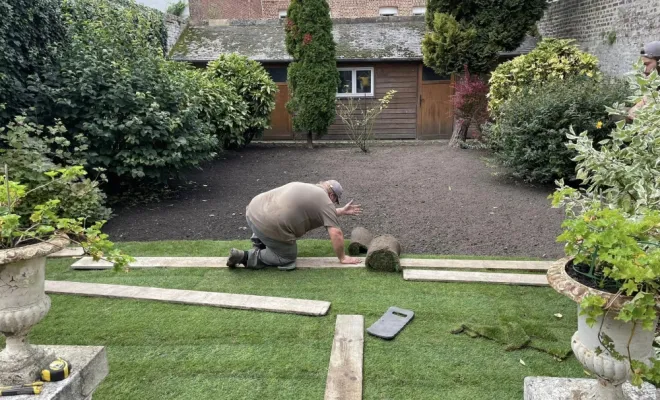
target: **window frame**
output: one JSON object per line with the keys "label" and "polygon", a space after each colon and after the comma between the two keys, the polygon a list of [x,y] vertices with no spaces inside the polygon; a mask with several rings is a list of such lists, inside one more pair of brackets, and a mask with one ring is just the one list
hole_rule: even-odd
{"label": "window frame", "polygon": [[[413,7],[411,13],[414,16],[424,16],[426,13],[426,8],[428,7],[422,6],[415,6],[417,7]],[[420,9],[422,10],[420,14]]]}
{"label": "window frame", "polygon": [[[394,6],[385,6],[379,8],[379,16],[382,17],[388,17],[397,16],[399,15],[399,11],[398,7]],[[389,11],[391,12],[386,12]]]}
{"label": "window frame", "polygon": [[[375,80],[374,67],[337,67],[338,72],[345,71],[350,71],[353,73],[351,74],[352,82],[351,93],[341,93],[337,92],[336,95],[337,98],[366,97],[375,97]],[[370,91],[369,93],[357,93],[357,71],[370,71],[371,80]]]}

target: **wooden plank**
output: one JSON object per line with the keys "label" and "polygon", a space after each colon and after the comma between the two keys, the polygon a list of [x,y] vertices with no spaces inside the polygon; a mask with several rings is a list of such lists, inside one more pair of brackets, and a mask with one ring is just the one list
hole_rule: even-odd
{"label": "wooden plank", "polygon": [[84,255],[84,251],[82,247],[69,247],[61,250],[52,254],[48,255],[48,258],[61,258],[80,257]]}
{"label": "wooden plank", "polygon": [[406,268],[445,269],[473,269],[496,270],[538,271],[541,272],[547,271],[549,267],[553,264],[553,261],[521,261],[499,260],[464,260],[442,259],[419,259],[409,258],[409,259],[400,259],[402,267]]}
{"label": "wooden plank", "polygon": [[[227,257],[135,257],[135,261],[128,265],[132,268],[226,268]],[[296,263],[298,268],[304,269],[309,268],[364,268],[363,259],[362,263],[353,265],[349,264],[340,264],[336,257],[313,257],[311,258],[298,258]],[[95,261],[90,257],[84,257],[70,266],[75,270],[106,270],[112,268],[112,263],[103,260]]]}
{"label": "wooden plank", "polygon": [[364,317],[360,315],[337,315],[336,326],[329,364],[324,400],[362,400],[363,370],[364,328]]}
{"label": "wooden plank", "polygon": [[405,269],[403,274],[404,280],[417,281],[450,282],[492,283],[495,284],[519,285],[542,286],[548,286],[546,275],[534,274],[495,273],[487,272],[444,271],[438,270],[427,270]]}
{"label": "wooden plank", "polygon": [[[497,260],[466,260],[402,258],[400,262],[402,267],[406,268],[445,269],[474,269],[497,270],[540,271],[545,271],[552,265],[552,261],[519,261]],[[227,257],[135,257],[135,262],[130,264],[130,268],[226,268]],[[302,269],[337,268],[363,268],[365,259],[361,258],[361,263],[353,265],[347,264],[340,264],[336,257],[299,257],[297,261],[297,267]],[[112,264],[103,260],[96,262],[90,257],[85,257],[72,264],[71,268],[77,270],[97,270],[112,269]]]}
{"label": "wooden plank", "polygon": [[321,316],[326,315],[330,307],[330,302],[311,300],[224,293],[133,286],[87,283],[62,281],[45,281],[45,291],[50,294],[66,294],[93,297],[116,298],[161,301],[171,303],[208,306],[227,308],[298,314],[313,316]]}

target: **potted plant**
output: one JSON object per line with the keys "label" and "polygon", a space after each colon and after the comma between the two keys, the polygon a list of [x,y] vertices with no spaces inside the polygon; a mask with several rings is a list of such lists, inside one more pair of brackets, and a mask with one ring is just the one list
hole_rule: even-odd
{"label": "potted plant", "polygon": [[51,181],[29,190],[26,185],[11,181],[5,164],[4,175],[0,177],[0,331],[6,338],[6,347],[0,354],[0,383],[7,385],[25,384],[33,381],[38,374],[55,356],[28,344],[27,337],[29,331],[49,312],[50,300],[44,290],[46,256],[65,247],[71,242],[77,243],[96,260],[103,258],[113,262],[116,269],[126,266],[131,259],[114,248],[107,235],[101,232],[104,221],[87,226],[84,218],[63,218],[58,215],[59,199],[51,199],[44,203],[34,206],[29,218],[22,217],[16,210],[31,192],[44,189],[53,184],[77,180],[87,173],[79,166],[58,169],[47,173]]}
{"label": "potted plant", "polygon": [[[595,145],[585,133],[567,135],[571,141],[568,147],[576,151],[577,176],[587,187],[582,190],[571,188],[558,181],[559,188],[552,196],[553,207],[564,207],[567,217],[562,225],[564,230],[557,240],[566,242],[566,258],[559,260],[548,272],[548,281],[555,290],[578,303],[578,329],[572,339],[572,347],[577,359],[599,378],[594,399],[624,399],[621,385],[628,380],[638,387],[645,380],[653,382],[660,381],[660,365],[655,358],[652,346],[658,319],[657,309],[660,292],[660,183],[658,177],[658,156],[660,149],[660,106],[657,88],[660,82],[656,72],[647,77],[638,75],[635,80],[636,94],[631,100],[636,103],[643,96],[650,100],[632,123],[618,122],[610,138]],[[616,105],[609,111],[616,114],[621,107]]]}

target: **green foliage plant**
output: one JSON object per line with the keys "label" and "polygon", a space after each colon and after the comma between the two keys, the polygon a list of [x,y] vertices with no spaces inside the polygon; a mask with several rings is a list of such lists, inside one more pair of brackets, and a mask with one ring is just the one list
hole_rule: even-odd
{"label": "green foliage plant", "polygon": [[198,87],[197,76],[187,72],[191,67],[164,59],[162,47],[162,14],[138,5],[131,1],[113,0],[65,0],[63,4],[64,16],[68,29],[68,44],[63,52],[58,70],[49,76],[43,88],[44,102],[38,113],[39,122],[48,126],[58,117],[66,127],[69,140],[82,133],[90,140],[84,154],[87,169],[105,168],[111,182],[144,179],[163,181],[178,175],[181,170],[198,166],[201,162],[212,159],[217,148],[217,141],[210,121],[203,119],[202,100],[192,91]]}
{"label": "green foliage plant", "polygon": [[424,39],[423,48],[426,65],[442,75],[460,72],[466,64],[473,73],[489,73],[496,63],[500,51],[514,51],[542,17],[547,4],[546,0],[499,0],[493,1],[471,0],[429,0],[427,3],[426,18],[427,31],[431,33]]}
{"label": "green foliage plant", "polygon": [[557,80],[514,95],[501,109],[500,117],[496,121],[498,135],[490,139],[497,142],[493,147],[494,154],[499,161],[511,171],[512,175],[529,182],[550,183],[558,179],[575,180],[575,161],[576,151],[566,146],[571,128],[584,133],[596,143],[608,138],[616,124],[608,116],[607,107],[625,100],[628,87],[625,81],[607,80],[600,81],[582,77],[571,77],[564,80]]}
{"label": "green foliage plant", "polygon": [[336,118],[336,96],[339,78],[336,62],[335,44],[332,34],[332,23],[329,6],[326,0],[292,0],[288,9],[286,27],[286,49],[293,59],[288,68],[288,85],[291,97],[286,107],[293,116],[293,129],[307,134],[308,146],[312,147],[312,139],[314,134],[318,137],[324,135]]}
{"label": "green foliage plant", "polygon": [[573,76],[586,76],[598,79],[600,75],[597,58],[591,54],[583,52],[575,45],[573,40],[559,39],[544,39],[535,49],[528,54],[519,56],[510,61],[501,64],[495,69],[490,78],[489,107],[492,115],[497,118],[504,103],[518,93],[541,87],[545,83],[555,80],[563,80]]}
{"label": "green foliage plant", "polygon": [[365,97],[350,97],[346,99],[342,99],[338,101],[338,115],[346,127],[346,131],[349,137],[360,150],[365,153],[369,152],[369,148],[371,143],[374,139],[373,127],[379,115],[388,107],[396,92],[395,90],[390,90],[380,99],[373,99]]}
{"label": "green foliage plant", "polygon": [[92,256],[94,260],[104,259],[113,263],[115,269],[126,268],[132,258],[114,247],[107,234],[102,233],[101,229],[105,221],[101,221],[88,225],[85,217],[65,218],[58,214],[60,199],[50,199],[42,204],[35,205],[28,219],[16,213],[17,206],[32,192],[41,190],[53,184],[78,180],[87,173],[82,166],[67,167],[44,173],[50,179],[47,183],[31,189],[17,181],[9,180],[8,165],[4,165],[4,174],[0,178],[0,233],[0,249],[10,249],[36,243],[48,241],[59,236],[65,236],[71,241],[81,246],[86,253]]}
{"label": "green foliage plant", "polygon": [[[631,338],[639,324],[646,330],[653,329],[658,316],[656,309],[660,292],[660,175],[657,156],[660,152],[660,97],[657,90],[660,84],[657,71],[646,77],[639,73],[633,79],[636,94],[630,99],[634,102],[646,97],[646,105],[640,109],[632,123],[619,121],[610,138],[601,140],[597,148],[587,133],[569,134],[569,147],[577,152],[577,176],[587,187],[581,190],[567,186],[560,179],[557,190],[552,196],[554,207],[564,207],[567,217],[562,235],[558,239],[567,242],[567,255],[574,257],[574,265],[586,265],[596,284],[610,280],[616,283],[617,294],[628,296],[619,310],[612,310],[603,297],[596,295],[586,296],[582,303],[583,312],[592,324],[605,313],[616,313],[615,319],[631,323]],[[632,383],[639,386],[643,380],[660,383],[660,364],[655,358],[646,363],[626,355],[609,352],[618,358],[630,360]],[[618,107],[612,107],[609,112],[616,113]]]}
{"label": "green foliage plant", "polygon": [[[277,86],[261,64],[244,56],[234,54],[224,54],[208,65],[207,71],[210,77],[218,79],[225,82],[239,94],[248,106],[246,126],[243,135],[243,145],[249,144],[253,138],[262,136],[264,130],[270,127],[270,120],[271,114],[275,107],[275,96],[277,92]],[[226,147],[230,143],[225,143]]]}
{"label": "green foliage plant", "polygon": [[187,2],[182,0],[179,0],[169,5],[167,9],[167,13],[180,17],[182,16],[187,6]]}
{"label": "green foliage plant", "polygon": [[59,53],[59,48],[65,37],[65,26],[62,20],[60,2],[56,0],[48,1],[16,0],[0,0],[0,59],[0,126],[4,126],[16,116],[27,110],[35,104],[35,92],[29,88],[34,81],[38,81],[57,64]]}
{"label": "green foliage plant", "polygon": [[441,13],[435,13],[433,20],[432,29],[428,30],[422,41],[422,51],[424,59],[424,64],[430,67],[435,71],[440,74],[446,75],[451,73],[460,71],[468,60],[468,57],[471,53],[471,49],[477,37],[477,30],[473,27],[466,28],[460,25],[452,15]]}
{"label": "green foliage plant", "polygon": [[[86,138],[82,134],[75,138],[74,144],[64,137],[66,130],[61,123],[46,128],[27,121],[26,116],[17,116],[15,120],[0,130],[0,141],[3,145],[0,149],[0,165],[7,165],[13,173],[12,177],[27,187],[28,193],[15,207],[15,213],[27,219],[36,205],[45,203],[52,199],[58,200],[57,211],[62,218],[74,218],[83,217],[88,223],[109,219],[112,211],[105,206],[106,197],[99,187],[99,180],[104,181],[103,171],[98,171],[96,179],[91,179],[86,176],[81,176],[75,179],[53,180],[45,174],[50,171],[85,162],[76,156],[88,147]],[[41,189],[32,191],[35,187],[41,187]]]}

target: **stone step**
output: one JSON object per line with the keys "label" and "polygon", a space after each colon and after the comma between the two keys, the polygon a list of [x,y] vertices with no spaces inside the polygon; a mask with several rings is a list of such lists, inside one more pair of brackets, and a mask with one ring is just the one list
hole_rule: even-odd
{"label": "stone step", "polygon": [[[401,264],[403,268],[472,269],[501,270],[536,271],[545,272],[553,262],[547,261],[517,261],[495,260],[466,260],[401,258]],[[227,257],[135,257],[135,262],[130,264],[130,268],[226,268]],[[365,268],[364,258],[361,258],[361,263],[353,265],[339,263],[336,257],[302,257],[297,259],[297,267],[302,269],[313,268]],[[97,270],[112,269],[112,264],[103,260],[95,261],[90,257],[83,257],[70,267],[75,270]]]}
{"label": "stone step", "polygon": [[487,283],[515,285],[548,286],[548,282],[545,274],[526,274],[504,273],[478,272],[454,271],[426,270],[420,270],[408,269],[403,271],[403,276],[404,280],[417,281],[450,282],[464,282]]}
{"label": "stone step", "polygon": [[64,294],[99,297],[146,300],[151,300],[182,304],[209,306],[227,308],[298,314],[313,316],[322,316],[328,313],[331,303],[326,301],[311,300],[226,293],[146,287],[61,281],[46,281],[45,289],[48,294]]}

